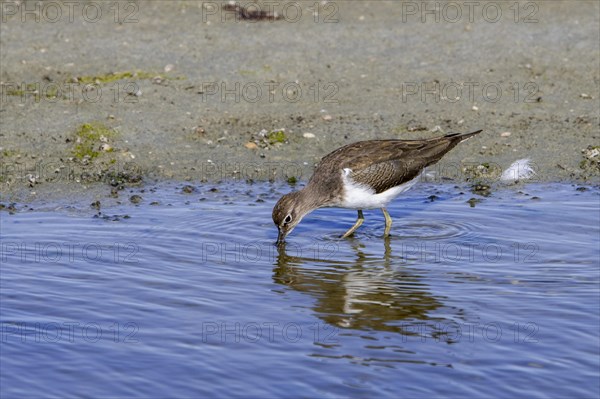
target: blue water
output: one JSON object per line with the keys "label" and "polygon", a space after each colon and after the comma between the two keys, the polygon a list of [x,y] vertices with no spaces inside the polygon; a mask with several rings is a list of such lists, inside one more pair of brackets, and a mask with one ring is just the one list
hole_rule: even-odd
{"label": "blue water", "polygon": [[[269,214],[276,199],[289,187],[234,184],[201,186],[192,194],[181,193],[181,186],[166,185],[145,191],[141,205],[117,204],[97,211],[87,207],[17,205],[18,213],[1,212],[0,322],[1,326],[0,389],[2,398],[65,397],[392,397],[489,396],[510,398],[599,397],[599,346],[600,189],[577,191],[575,185],[543,184],[501,189],[484,198],[468,192],[468,187],[420,185],[388,208],[394,220],[391,238],[383,239],[383,217],[379,211],[365,211],[365,222],[352,239],[336,238],[354,223],[355,211],[322,208],[304,219],[281,250],[272,245],[277,235]],[[473,197],[483,199],[473,207],[466,201]]]}

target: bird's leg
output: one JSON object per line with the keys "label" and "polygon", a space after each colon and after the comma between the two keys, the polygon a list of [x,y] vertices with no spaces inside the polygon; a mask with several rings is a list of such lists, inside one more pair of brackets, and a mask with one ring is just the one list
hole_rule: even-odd
{"label": "bird's leg", "polygon": [[385,226],[384,235],[385,237],[389,236],[392,224],[392,219],[386,209],[387,208],[381,208],[382,211],[385,219]]}
{"label": "bird's leg", "polygon": [[358,210],[358,217],[356,223],[340,238],[346,238],[352,235],[362,224],[364,220],[364,218],[362,210]]}

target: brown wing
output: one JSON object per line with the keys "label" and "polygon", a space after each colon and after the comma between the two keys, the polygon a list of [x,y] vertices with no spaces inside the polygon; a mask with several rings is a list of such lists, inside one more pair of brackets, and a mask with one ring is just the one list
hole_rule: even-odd
{"label": "brown wing", "polygon": [[409,181],[418,176],[423,167],[414,162],[408,163],[402,160],[393,160],[370,165],[362,170],[354,171],[349,175],[351,179],[360,184],[364,184],[372,187],[377,194],[385,191],[390,188],[397,186]]}
{"label": "brown wing", "polygon": [[332,172],[347,168],[353,170],[350,176],[354,181],[373,187],[377,194],[388,189],[409,181],[418,176],[424,168],[439,161],[444,155],[462,141],[478,133],[479,131],[462,135],[458,134],[453,134],[426,140],[375,140],[358,142],[342,147],[323,158],[319,166]]}

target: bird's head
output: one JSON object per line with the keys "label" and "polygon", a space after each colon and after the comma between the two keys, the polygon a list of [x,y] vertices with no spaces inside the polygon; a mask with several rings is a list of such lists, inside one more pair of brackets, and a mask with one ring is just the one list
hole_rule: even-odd
{"label": "bird's head", "polygon": [[273,220],[279,231],[277,242],[278,245],[284,242],[287,235],[291,232],[307,213],[309,213],[314,208],[309,206],[303,199],[302,191],[297,192],[293,192],[285,195],[278,201],[273,210],[272,216]]}

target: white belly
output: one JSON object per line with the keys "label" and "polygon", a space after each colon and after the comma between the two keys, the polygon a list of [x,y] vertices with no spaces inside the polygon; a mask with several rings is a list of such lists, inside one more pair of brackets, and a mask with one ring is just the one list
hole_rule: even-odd
{"label": "white belly", "polygon": [[344,185],[344,194],[341,206],[345,208],[356,209],[372,209],[386,207],[388,203],[400,194],[410,189],[419,180],[420,175],[409,181],[380,193],[376,194],[374,190],[367,186],[355,183],[349,176],[352,170],[345,169],[342,173],[342,178]]}

